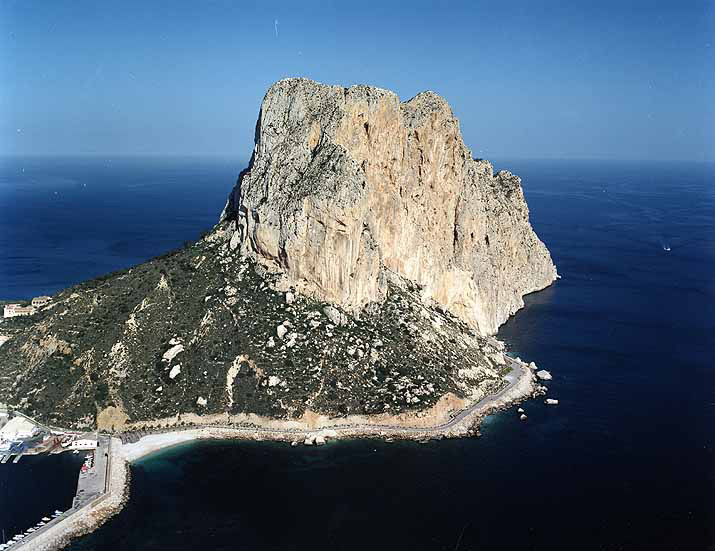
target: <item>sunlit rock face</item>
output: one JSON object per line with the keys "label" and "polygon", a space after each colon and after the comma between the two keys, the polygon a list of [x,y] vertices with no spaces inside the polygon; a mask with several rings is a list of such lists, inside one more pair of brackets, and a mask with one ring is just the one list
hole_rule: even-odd
{"label": "sunlit rock face", "polygon": [[256,131],[256,143],[250,168],[241,174],[223,216],[235,220],[236,233],[231,240],[232,248],[283,274],[288,284],[309,295],[357,313],[368,303],[384,300],[389,273],[397,274],[421,286],[424,300],[432,299],[484,335],[492,333],[523,304],[523,295],[547,287],[557,276],[549,252],[531,228],[519,177],[503,170],[495,175],[490,162],[473,159],[461,136],[459,124],[446,101],[433,92],[424,92],[404,103],[391,91],[365,86],[344,87],[323,85],[307,79],[286,79],[273,85],[264,98]]}

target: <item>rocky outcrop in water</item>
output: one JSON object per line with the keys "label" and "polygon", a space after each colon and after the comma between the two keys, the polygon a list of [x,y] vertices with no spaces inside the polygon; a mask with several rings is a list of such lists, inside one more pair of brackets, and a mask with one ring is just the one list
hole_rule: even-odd
{"label": "rocky outcrop in water", "polygon": [[256,143],[250,167],[241,175],[224,214],[224,220],[234,220],[236,230],[230,244],[275,272],[285,274],[284,285],[297,287],[301,292],[357,313],[367,303],[384,301],[387,289],[386,274],[394,273],[421,286],[424,300],[434,300],[483,334],[491,334],[523,304],[522,296],[551,284],[557,274],[547,249],[533,232],[519,178],[504,170],[495,175],[489,161],[475,160],[462,140],[459,124],[446,101],[432,92],[424,92],[404,103],[392,92],[368,86],[339,87],[320,84],[306,79],[287,79],[273,85],[263,101],[256,131]]}

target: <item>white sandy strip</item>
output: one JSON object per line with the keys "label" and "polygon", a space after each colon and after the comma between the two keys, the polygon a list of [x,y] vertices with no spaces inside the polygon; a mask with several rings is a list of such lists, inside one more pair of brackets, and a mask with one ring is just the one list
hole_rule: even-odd
{"label": "white sandy strip", "polygon": [[512,375],[517,378],[510,387],[494,396],[488,396],[460,413],[450,421],[436,426],[392,426],[369,423],[367,418],[359,418],[362,422],[338,425],[334,423],[346,420],[332,420],[324,425],[309,427],[294,421],[290,422],[270,421],[269,426],[241,427],[236,428],[208,426],[199,428],[147,435],[142,437],[136,442],[123,444],[120,449],[125,460],[130,463],[163,449],[184,443],[198,440],[221,439],[286,440],[301,439],[304,435],[322,433],[329,430],[331,438],[347,438],[371,435],[400,435],[412,438],[423,438],[437,435],[457,437],[467,434],[469,428],[474,421],[492,411],[506,407],[531,394],[535,387],[535,379],[530,369],[525,364],[511,360],[520,372]]}
{"label": "white sandy strip", "polygon": [[132,443],[127,443],[122,445],[122,452],[126,461],[133,462],[145,456],[163,449],[183,443],[211,437],[208,433],[219,432],[211,429],[197,429],[149,435],[142,437],[139,441]]}

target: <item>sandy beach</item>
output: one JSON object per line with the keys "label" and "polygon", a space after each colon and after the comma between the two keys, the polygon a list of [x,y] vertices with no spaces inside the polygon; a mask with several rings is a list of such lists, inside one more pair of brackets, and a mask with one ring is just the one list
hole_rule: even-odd
{"label": "sandy beach", "polygon": [[252,426],[229,426],[220,424],[172,430],[143,436],[135,442],[122,444],[121,451],[124,460],[131,463],[167,448],[192,441],[217,439],[266,440],[305,443],[306,439],[314,444],[330,439],[363,438],[394,438],[419,440],[472,435],[482,418],[490,413],[510,406],[532,395],[536,389],[535,379],[531,369],[522,362],[511,359],[514,368],[507,378],[508,385],[495,394],[487,396],[448,416],[445,408],[433,408],[432,414],[417,418],[407,416],[375,417],[354,416],[340,419],[322,417],[308,421],[264,419],[254,416],[250,418]]}
{"label": "sandy beach", "polygon": [[[198,440],[230,438],[237,438],[236,430],[232,429],[227,429],[207,427],[205,428],[175,431],[145,436],[136,442],[123,444],[121,449],[124,460],[131,463],[164,449],[181,444]],[[241,435],[245,440],[246,435],[242,433]]]}

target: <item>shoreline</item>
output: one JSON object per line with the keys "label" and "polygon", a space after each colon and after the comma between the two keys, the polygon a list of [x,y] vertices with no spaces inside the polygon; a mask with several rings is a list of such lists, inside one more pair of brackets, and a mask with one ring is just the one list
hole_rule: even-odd
{"label": "shoreline", "polygon": [[203,440],[241,440],[286,442],[304,444],[307,439],[312,439],[311,445],[315,445],[316,436],[328,439],[376,438],[381,439],[424,440],[462,437],[476,434],[475,427],[489,414],[511,406],[534,395],[537,388],[536,380],[532,371],[524,362],[509,358],[512,364],[512,372],[507,375],[508,385],[496,393],[488,396],[459,411],[446,422],[433,425],[393,425],[374,423],[344,424],[344,420],[328,418],[326,422],[312,426],[295,421],[289,421],[290,428],[271,422],[264,425],[236,426],[217,424],[184,428],[172,427],[163,432],[142,436],[137,441],[122,444],[121,448],[124,460],[130,464],[169,448],[183,444]]}
{"label": "shoreline", "polygon": [[340,419],[330,419],[325,423],[310,427],[292,421],[289,428],[279,428],[272,422],[264,426],[220,426],[210,425],[194,428],[173,427],[165,432],[146,435],[131,443],[123,443],[117,435],[109,438],[104,492],[90,502],[59,517],[56,522],[13,548],[37,551],[57,551],[68,545],[71,541],[94,531],[122,510],[129,497],[130,467],[133,463],[175,446],[202,440],[241,440],[290,442],[293,446],[300,443],[312,445],[324,444],[326,439],[381,438],[424,441],[432,439],[455,438],[477,435],[476,429],[484,417],[496,411],[505,409],[538,393],[535,375],[530,367],[522,361],[507,357],[513,368],[506,376],[507,385],[496,393],[484,397],[459,411],[440,424],[415,426],[368,423],[351,425]]}

